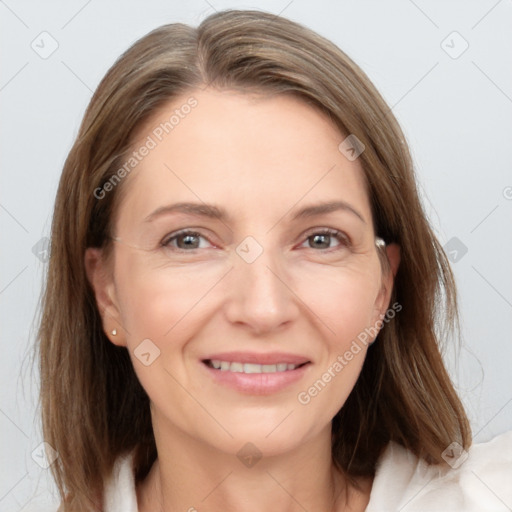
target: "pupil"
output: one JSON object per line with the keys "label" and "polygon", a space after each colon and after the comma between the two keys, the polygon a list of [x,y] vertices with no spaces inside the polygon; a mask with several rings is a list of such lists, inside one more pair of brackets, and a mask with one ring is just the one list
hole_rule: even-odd
{"label": "pupil", "polygon": [[188,235],[182,235],[182,238],[184,241],[185,246],[188,247],[195,246],[192,248],[197,248],[193,242],[193,240],[191,243],[191,239],[198,238],[194,235],[186,234]]}
{"label": "pupil", "polygon": [[[331,235],[320,234],[318,235],[314,235],[313,237],[315,244],[319,239],[323,238],[324,240],[328,238]],[[329,246],[328,242],[326,245],[324,241],[324,246],[328,247]]]}

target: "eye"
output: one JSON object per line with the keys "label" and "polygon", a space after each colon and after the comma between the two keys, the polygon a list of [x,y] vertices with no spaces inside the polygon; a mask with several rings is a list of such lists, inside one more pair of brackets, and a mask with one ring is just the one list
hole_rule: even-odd
{"label": "eye", "polygon": [[[330,249],[339,250],[345,248],[350,247],[350,239],[343,233],[334,229],[325,228],[314,231],[310,231],[302,245],[309,242],[313,244],[311,248],[323,249],[324,250]],[[161,246],[172,250],[185,251],[205,248],[205,246],[200,246],[200,240],[202,239],[209,243],[207,239],[200,233],[192,230],[184,230],[171,234],[162,240]],[[330,247],[333,238],[339,242],[338,247]]]}
{"label": "eye", "polygon": [[342,249],[350,246],[350,241],[347,236],[343,233],[337,230],[326,228],[316,231],[310,232],[306,239],[304,243],[310,242],[314,246],[311,248],[328,249],[332,249],[332,247],[329,247],[331,242],[333,238],[339,242],[339,246],[334,248],[334,250]]}
{"label": "eye", "polygon": [[[199,247],[199,239],[207,240],[206,238],[199,233],[194,231],[186,230],[185,230],[172,234],[164,239],[160,244],[164,247],[187,251],[189,248],[190,250],[204,248],[205,247]],[[176,241],[177,246],[171,243]]]}

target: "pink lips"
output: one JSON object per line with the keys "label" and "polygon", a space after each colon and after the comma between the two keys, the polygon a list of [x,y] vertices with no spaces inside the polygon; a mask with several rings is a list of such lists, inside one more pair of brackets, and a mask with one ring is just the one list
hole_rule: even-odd
{"label": "pink lips", "polygon": [[[270,353],[264,354],[241,352],[230,352],[213,354],[203,360],[201,365],[214,381],[219,384],[245,394],[260,395],[267,395],[275,393],[300,380],[309,369],[311,361],[307,357],[286,353]],[[218,360],[232,362],[272,365],[282,363],[301,365],[293,370],[279,371],[268,373],[249,373],[225,371],[208,366],[209,360]]]}

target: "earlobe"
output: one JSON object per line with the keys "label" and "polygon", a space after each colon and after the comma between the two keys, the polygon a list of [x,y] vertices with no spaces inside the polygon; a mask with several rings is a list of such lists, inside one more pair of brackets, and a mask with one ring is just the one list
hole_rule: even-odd
{"label": "earlobe", "polygon": [[88,280],[94,292],[99,313],[100,313],[104,332],[112,343],[119,346],[125,346],[124,330],[120,320],[120,314],[116,296],[112,273],[105,260],[102,249],[94,248],[87,248],[85,252],[84,259],[85,268]]}

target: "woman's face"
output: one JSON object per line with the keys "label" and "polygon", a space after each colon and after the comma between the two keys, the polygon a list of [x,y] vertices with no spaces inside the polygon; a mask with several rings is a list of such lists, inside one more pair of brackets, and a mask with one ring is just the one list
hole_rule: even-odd
{"label": "woman's face", "polygon": [[[106,278],[92,278],[107,332],[112,342],[127,347],[135,370],[152,403],[153,420],[161,430],[177,430],[224,451],[235,454],[248,441],[266,455],[277,454],[303,444],[326,429],[354,387],[368,349],[360,335],[375,325],[388,306],[393,277],[382,275],[361,164],[337,149],[344,138],[328,119],[300,100],[284,96],[263,99],[228,91],[204,90],[188,94],[159,111],[139,132],[135,147],[138,163],[120,185],[127,188],[119,208],[114,231],[117,240]],[[101,269],[97,251],[88,249],[88,269]],[[339,207],[316,211],[313,207],[336,202]],[[198,103],[192,108],[181,108],[192,95]],[[181,114],[178,122],[168,121],[177,108]],[[180,203],[193,203],[193,208],[177,208]]]}

